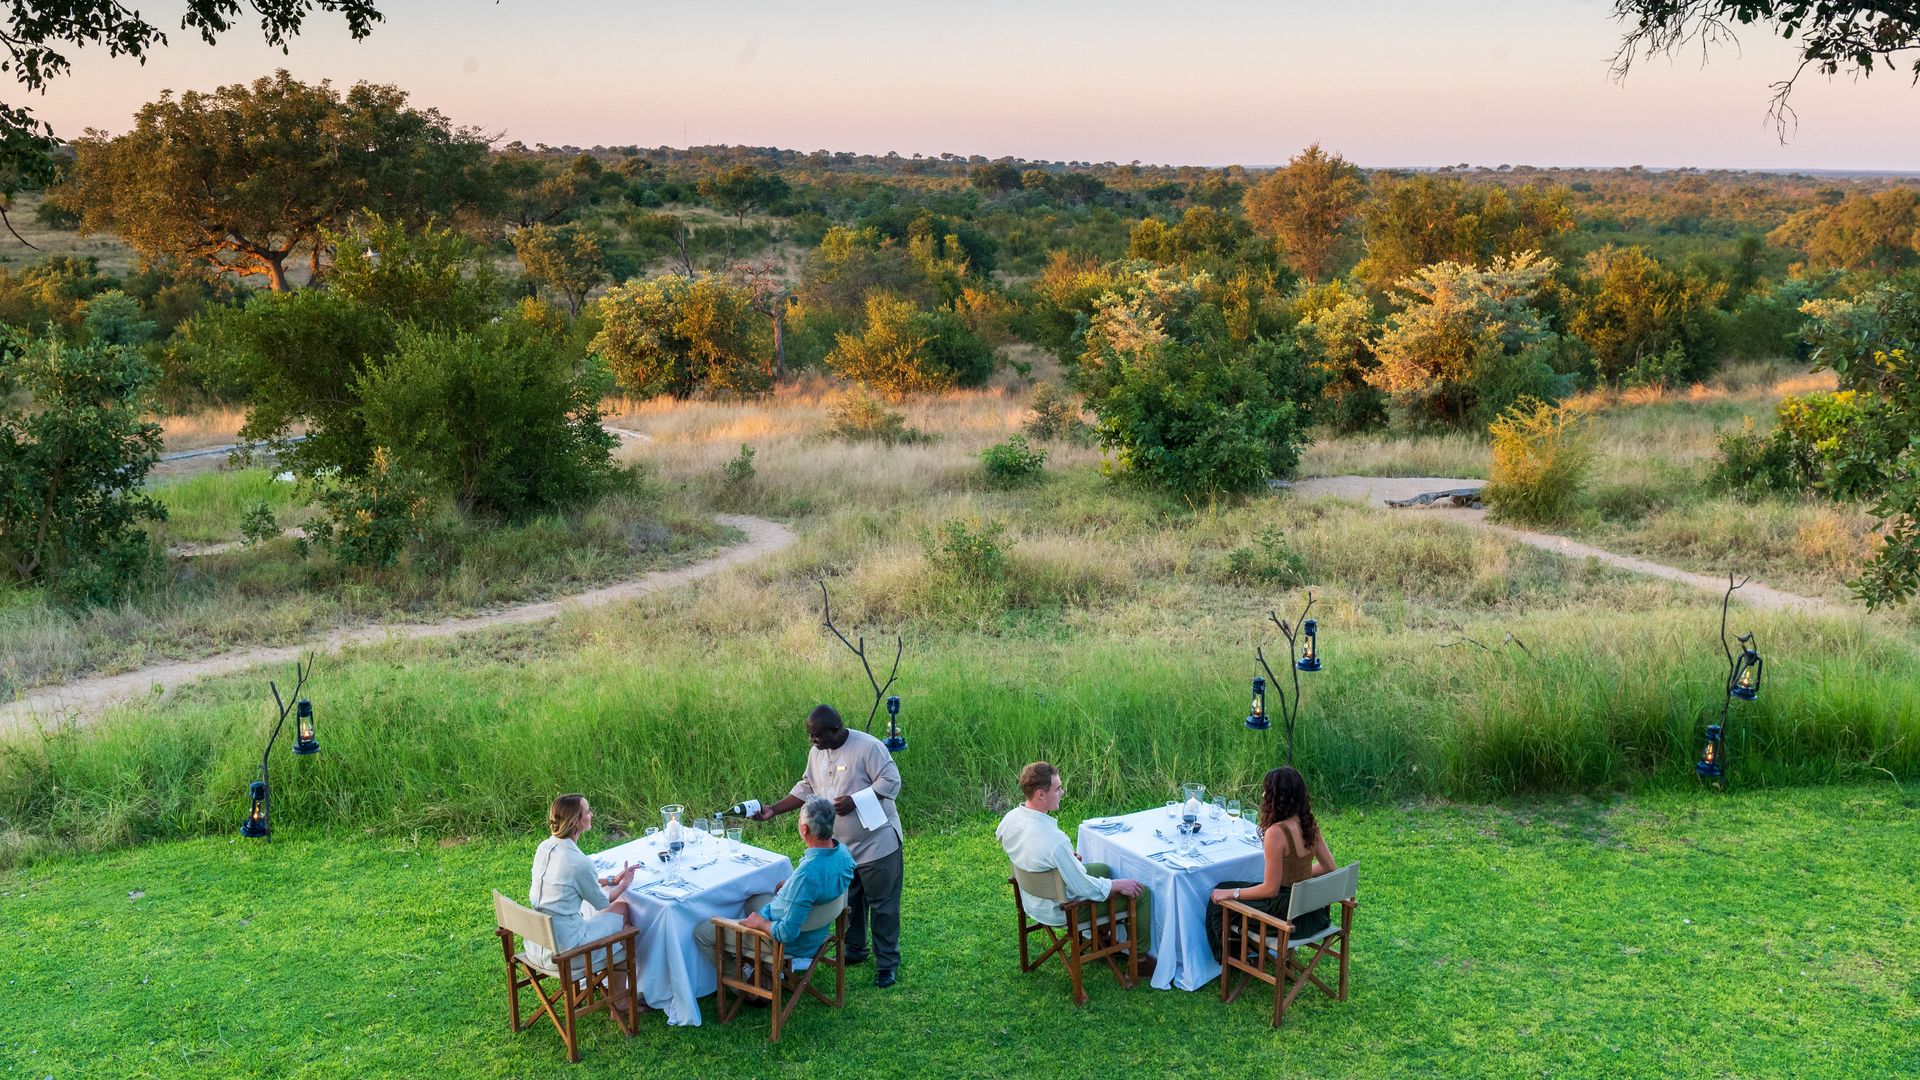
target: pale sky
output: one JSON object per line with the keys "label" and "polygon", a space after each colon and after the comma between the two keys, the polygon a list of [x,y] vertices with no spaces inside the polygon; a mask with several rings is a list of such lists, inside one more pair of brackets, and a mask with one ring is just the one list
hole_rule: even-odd
{"label": "pale sky", "polygon": [[[1178,164],[1276,164],[1313,140],[1365,166],[1475,164],[1696,166],[1920,171],[1920,93],[1896,70],[1862,82],[1805,75],[1794,99],[1801,125],[1784,147],[1765,118],[1771,82],[1792,72],[1791,47],[1756,28],[1702,69],[1696,56],[1641,62],[1623,86],[1609,79],[1608,63],[1621,31],[1603,0],[1350,0],[1346,3],[1093,0],[921,0],[909,6],[824,0],[671,4],[608,0],[384,0],[386,19],[365,42],[353,43],[336,17],[318,16],[284,57],[238,26],[216,49],[182,31],[144,67],[89,49],[44,99],[8,92],[72,137],[88,126],[123,131],[136,109],[163,89],[207,89],[288,68],[298,79],[391,82],[456,121],[532,144],[680,146],[721,143],[815,149]],[[141,4],[164,27],[177,25],[178,3]]]}

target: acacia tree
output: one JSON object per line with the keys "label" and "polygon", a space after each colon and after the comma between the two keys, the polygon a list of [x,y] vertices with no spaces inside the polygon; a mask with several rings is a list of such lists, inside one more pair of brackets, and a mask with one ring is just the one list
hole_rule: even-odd
{"label": "acacia tree", "polygon": [[398,87],[359,83],[342,95],[328,82],[305,85],[281,69],[274,77],[176,97],[170,92],[139,110],[132,130],[112,139],[94,130],[75,144],[77,160],[60,197],[81,214],[82,232],[112,231],[150,261],[187,263],[238,277],[264,277],[273,291],[288,290],[287,262],[303,251],[317,277],[326,249],[321,233],[344,228],[363,211],[410,225],[473,204],[480,196],[487,145],[471,130],[454,128],[437,110],[413,110]]}
{"label": "acacia tree", "polygon": [[697,192],[725,211],[735,214],[737,223],[743,226],[746,213],[757,208],[762,208],[786,198],[790,191],[789,184],[777,173],[768,173],[752,165],[738,164],[724,169],[712,176],[701,179],[697,185]]}
{"label": "acacia tree", "polygon": [[1330,272],[1341,233],[1361,203],[1362,180],[1359,168],[1338,155],[1325,153],[1316,142],[1291,159],[1286,167],[1273,171],[1248,190],[1242,200],[1247,217],[1258,230],[1274,238],[1289,260],[1310,283],[1320,282]]}
{"label": "acacia tree", "polygon": [[[0,40],[8,55],[0,61],[0,72],[11,72],[26,91],[43,93],[52,80],[70,72],[67,47],[102,46],[113,56],[128,56],[142,62],[151,51],[168,43],[166,32],[117,0],[14,0],[6,6]],[[31,110],[0,102],[0,218],[4,218],[5,202],[22,187],[43,186],[53,180],[57,141],[50,125],[33,117]],[[340,14],[355,41],[369,36],[373,24],[383,19],[371,0],[247,0],[259,20],[265,42],[283,50],[314,10]],[[239,0],[186,0],[181,27],[196,32],[210,46],[231,26],[240,9]]]}
{"label": "acacia tree", "polygon": [[[1761,24],[1784,39],[1798,38],[1801,59],[1790,76],[1771,84],[1774,94],[1769,111],[1783,141],[1795,117],[1788,101],[1799,78],[1810,67],[1829,77],[1844,71],[1858,77],[1870,76],[1878,67],[1895,68],[1900,54],[1920,51],[1920,9],[1910,3],[1889,3],[1884,0],[1614,0],[1615,18],[1631,24],[1614,58],[1615,77],[1624,80],[1637,56],[1671,54],[1697,44],[1704,56],[1717,47],[1736,42],[1734,27]],[[1915,81],[1920,83],[1920,56],[1910,66]]]}
{"label": "acacia tree", "polygon": [[542,286],[562,296],[568,305],[569,314],[578,315],[589,292],[609,278],[605,257],[598,239],[591,231],[574,225],[555,227],[535,225],[515,233],[512,242],[517,256],[529,275]]}

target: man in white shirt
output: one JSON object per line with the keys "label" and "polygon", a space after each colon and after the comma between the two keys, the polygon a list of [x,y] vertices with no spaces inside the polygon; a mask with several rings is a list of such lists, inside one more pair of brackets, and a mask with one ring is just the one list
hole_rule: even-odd
{"label": "man in white shirt", "polygon": [[[1130,932],[1137,934],[1142,976],[1152,972],[1149,935],[1151,923],[1150,893],[1135,879],[1109,879],[1110,868],[1101,863],[1081,865],[1070,840],[1051,815],[1059,807],[1064,787],[1058,770],[1047,762],[1035,762],[1022,769],[1019,781],[1026,802],[1007,811],[995,833],[1014,867],[1031,872],[1058,870],[1070,898],[1093,900],[1103,912],[1112,893],[1135,898],[1138,923]],[[1050,926],[1064,926],[1066,920],[1058,903],[1020,891],[1026,913],[1036,921]]]}

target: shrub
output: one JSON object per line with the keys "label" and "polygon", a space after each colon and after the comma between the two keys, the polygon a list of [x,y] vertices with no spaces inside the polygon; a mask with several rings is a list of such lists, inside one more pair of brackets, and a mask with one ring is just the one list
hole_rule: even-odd
{"label": "shrub", "polygon": [[751,445],[742,443],[738,454],[720,465],[716,499],[722,506],[731,507],[738,506],[752,484],[756,474],[754,463],[756,451]]}
{"label": "shrub", "polygon": [[1485,496],[1495,519],[1548,524],[1565,518],[1579,494],[1592,459],[1586,415],[1570,407],[1549,405],[1534,398],[1517,401],[1490,425],[1492,460]]}
{"label": "shrub", "polygon": [[1052,381],[1042,381],[1035,386],[1029,405],[1032,414],[1023,425],[1023,431],[1032,438],[1043,440],[1067,439],[1077,441],[1085,438],[1090,429],[1081,417],[1081,405]]}
{"label": "shrub", "polygon": [[932,442],[935,436],[907,426],[905,414],[889,410],[877,398],[858,390],[850,393],[829,409],[830,434],[850,442],[879,442],[888,446]]}
{"label": "shrub", "polygon": [[1744,420],[1741,427],[1721,432],[1717,437],[1717,454],[1709,469],[1708,481],[1711,488],[1750,499],[1766,493],[1798,491],[1804,487],[1803,475],[1796,467],[1790,447],[1782,440],[1760,432],[1750,416]]}
{"label": "shrub", "polygon": [[865,326],[859,334],[840,333],[825,363],[836,373],[874,391],[892,395],[940,391],[953,386],[974,387],[984,384],[993,371],[994,351],[953,312],[943,309],[922,309],[909,300],[887,293],[875,293],[867,297]]}
{"label": "shrub", "polygon": [[422,538],[429,506],[419,474],[395,466],[386,448],[376,447],[367,474],[318,487],[317,500],[324,516],[308,526],[308,536],[297,543],[303,557],[309,550],[309,541],[329,551],[343,565],[358,567],[389,567],[395,564],[408,545]]}
{"label": "shrub", "polygon": [[925,542],[925,554],[936,574],[959,584],[976,587],[1004,584],[1009,567],[1009,558],[1003,547],[1004,526],[996,522],[983,523],[952,519],[943,523]]}
{"label": "shrub", "polygon": [[519,313],[476,331],[445,332],[408,327],[399,334],[393,354],[370,368],[357,383],[367,437],[419,474],[431,490],[450,496],[461,510],[514,519],[582,504],[603,493],[612,471],[613,437],[600,426],[599,402],[612,382],[598,361],[583,363],[568,342],[564,324]]}
{"label": "shrub", "polygon": [[1784,397],[1775,408],[1778,421],[1776,436],[1788,446],[1800,471],[1815,488],[1835,499],[1857,498],[1877,490],[1885,480],[1869,440],[1862,437],[1866,416],[1858,391],[1843,390]]}
{"label": "shrub", "polygon": [[264,500],[252,505],[241,518],[240,529],[243,540],[249,546],[259,544],[275,538],[279,535],[279,527],[276,515],[271,505]]}
{"label": "shrub", "polygon": [[979,455],[990,485],[999,488],[1011,488],[1034,481],[1041,476],[1047,456],[1046,451],[1031,448],[1023,435],[1015,434],[1003,443],[988,448]]}
{"label": "shrub", "polygon": [[140,522],[165,520],[165,508],[141,490],[161,447],[161,428],[143,420],[154,376],[136,351],[122,348],[35,343],[9,338],[0,344],[0,499],[0,571],[17,583],[50,582],[76,600],[105,601],[129,588],[152,564],[152,551]]}
{"label": "shrub", "polygon": [[772,387],[771,321],[754,308],[753,291],[704,274],[694,279],[670,275],[615,286],[597,303],[601,327],[589,348],[604,359],[627,391],[645,399],[663,395],[681,400],[701,391],[726,395],[758,394]]}
{"label": "shrub", "polygon": [[1271,587],[1292,587],[1306,584],[1306,565],[1304,559],[1289,547],[1278,527],[1270,525],[1262,528],[1251,546],[1242,546],[1229,551],[1224,558],[1220,576],[1228,582],[1245,585]]}

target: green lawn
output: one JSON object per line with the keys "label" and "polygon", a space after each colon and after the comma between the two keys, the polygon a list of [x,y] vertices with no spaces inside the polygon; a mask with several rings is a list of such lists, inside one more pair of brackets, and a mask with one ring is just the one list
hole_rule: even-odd
{"label": "green lawn", "polygon": [[[1258,999],[1223,1008],[1214,992],[1121,991],[1099,976],[1089,1008],[1072,1008],[1061,969],[1017,972],[1004,867],[987,818],[910,837],[902,984],[879,992],[859,968],[844,1013],[802,1005],[782,1045],[768,1047],[764,1012],[728,1028],[669,1029],[653,1014],[630,1043],[600,1016],[585,1024],[583,1076],[999,1076],[1035,1068],[1050,1077],[1198,1075],[1883,1076],[1920,1071],[1920,867],[1920,797],[1891,783],[1711,795],[1684,789],[1600,802],[1579,798],[1483,805],[1383,805],[1331,814],[1323,821],[1337,857],[1363,864],[1350,1003],[1306,999],[1275,1034]],[[487,890],[523,891],[534,836],[439,840],[424,828],[412,842],[288,831],[271,846],[223,836],[36,863],[0,876],[0,954],[8,956],[0,1076],[525,1076],[561,1074],[564,1055],[551,1029],[508,1035]],[[761,828],[758,839],[788,841],[786,828]]]}

